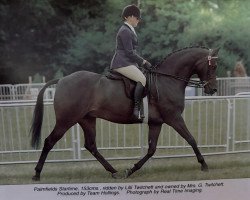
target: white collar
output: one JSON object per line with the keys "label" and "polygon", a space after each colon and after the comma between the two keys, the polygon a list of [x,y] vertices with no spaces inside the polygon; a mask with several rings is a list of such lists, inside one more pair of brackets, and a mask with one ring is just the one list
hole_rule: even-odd
{"label": "white collar", "polygon": [[132,31],[133,31],[135,35],[137,35],[135,31],[134,27],[127,22],[124,22],[125,24],[129,26]]}

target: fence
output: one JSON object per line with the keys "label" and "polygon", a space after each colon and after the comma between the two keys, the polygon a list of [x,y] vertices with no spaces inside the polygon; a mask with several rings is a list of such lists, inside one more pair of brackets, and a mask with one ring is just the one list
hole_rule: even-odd
{"label": "fence", "polygon": [[[233,96],[239,93],[244,92],[250,92],[250,77],[229,77],[225,78],[217,78],[217,91],[216,95],[219,96]],[[191,95],[186,95],[189,96],[204,96],[203,89],[201,88],[187,88],[192,90]],[[187,92],[186,94],[188,94]]]}
{"label": "fence", "polygon": [[[185,110],[183,116],[190,131],[195,138],[203,154],[215,154],[245,152],[250,152],[250,96],[246,96],[200,97],[187,97]],[[42,149],[36,150],[31,149],[30,144],[29,129],[35,102],[34,100],[24,101],[1,101],[0,106],[0,164],[21,163],[37,162]],[[147,126],[114,124],[103,120],[97,120],[97,144],[98,148],[105,158],[110,160],[115,159],[132,159],[139,158],[145,154],[147,149]],[[68,161],[79,161],[92,160],[93,156],[84,148],[84,140],[82,131],[78,125],[74,125],[55,146],[47,159],[51,162]],[[159,138],[157,151],[154,157],[157,158],[171,157],[190,156],[194,155],[192,149],[171,127],[164,125]],[[51,101],[46,101],[44,115],[42,131],[42,142],[45,139],[53,128],[55,120],[53,106]]]}
{"label": "fence", "polygon": [[237,93],[244,92],[250,92],[250,77],[235,77],[233,78],[217,78],[218,84],[218,93],[217,95],[221,96],[236,95]]}
{"label": "fence", "polygon": [[[45,84],[41,83],[34,83],[30,84],[20,84],[12,85],[10,84],[0,85],[0,101],[4,101],[11,100],[9,101],[16,100],[35,100],[40,90]],[[52,86],[45,90],[45,99],[53,99],[55,91],[55,86]]]}
{"label": "fence", "polygon": [[[35,84],[22,84],[12,85],[8,84],[4,85],[0,85],[0,101],[13,100],[29,100],[36,99],[37,95],[39,91],[44,85],[43,83]],[[234,95],[240,92],[250,92],[250,77],[238,77],[236,78],[217,78],[218,84],[218,90],[217,95],[220,96],[229,96]],[[198,88],[193,88],[187,87],[186,91],[186,95],[189,96],[200,96],[204,95],[202,89]],[[53,99],[55,91],[55,85],[54,85],[45,90],[45,99]]]}

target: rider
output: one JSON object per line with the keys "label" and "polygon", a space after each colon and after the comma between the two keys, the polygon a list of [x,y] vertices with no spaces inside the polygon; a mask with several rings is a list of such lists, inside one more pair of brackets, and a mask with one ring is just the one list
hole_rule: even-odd
{"label": "rider", "polygon": [[136,49],[138,44],[137,35],[134,29],[137,25],[141,19],[140,9],[135,5],[129,5],[123,8],[122,15],[122,19],[124,20],[124,24],[120,28],[117,34],[116,39],[116,50],[114,55],[112,59],[110,68],[115,71],[136,82],[137,82],[134,93],[134,106],[133,115],[138,119],[140,119],[139,112],[140,108],[140,104],[142,97],[145,85],[146,85],[146,78],[142,72],[138,68],[138,66],[143,66],[148,69],[150,69],[152,65],[146,60],[137,54]]}

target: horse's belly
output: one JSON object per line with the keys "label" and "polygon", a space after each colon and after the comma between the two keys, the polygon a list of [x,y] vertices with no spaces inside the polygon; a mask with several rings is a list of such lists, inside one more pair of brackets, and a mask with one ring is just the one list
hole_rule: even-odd
{"label": "horse's belly", "polygon": [[117,123],[131,123],[130,119],[132,115],[133,105],[133,101],[126,96],[124,88],[123,83],[119,81],[117,81],[101,80],[99,86],[95,92],[94,102],[91,109],[90,114],[98,118],[100,118]]}

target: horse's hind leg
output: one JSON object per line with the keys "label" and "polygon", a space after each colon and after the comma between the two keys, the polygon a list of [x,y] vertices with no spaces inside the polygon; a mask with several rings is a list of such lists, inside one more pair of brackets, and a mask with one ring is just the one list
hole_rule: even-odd
{"label": "horse's hind leg", "polygon": [[117,172],[99,152],[97,149],[96,144],[96,118],[92,117],[85,117],[85,118],[78,122],[82,128],[84,132],[85,142],[85,148],[100,162],[107,171],[111,172],[112,176],[115,177],[115,173]]}
{"label": "horse's hind leg", "polygon": [[200,152],[200,151],[197,146],[197,144],[194,138],[189,131],[186,126],[184,121],[182,117],[181,116],[176,119],[175,120],[171,125],[192,147],[199,163],[201,164],[201,170],[204,171],[208,171],[208,167],[203,157]]}
{"label": "horse's hind leg", "polygon": [[49,136],[45,139],[44,146],[38,162],[35,168],[36,173],[33,177],[32,179],[36,181],[39,181],[40,179],[40,175],[44,165],[46,159],[48,154],[53,147],[56,143],[56,142],[60,140],[65,133],[70,127],[63,127],[56,124],[53,130]]}

